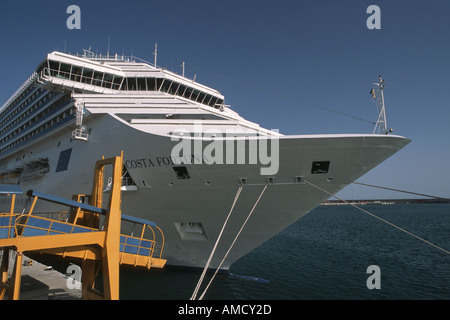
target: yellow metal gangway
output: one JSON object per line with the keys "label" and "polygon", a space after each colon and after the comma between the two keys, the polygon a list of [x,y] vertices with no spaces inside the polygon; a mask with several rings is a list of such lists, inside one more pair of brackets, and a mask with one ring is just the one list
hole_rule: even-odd
{"label": "yellow metal gangway", "polygon": [[[75,195],[73,200],[69,200],[31,190],[26,193],[32,201],[30,208],[27,213],[14,213],[16,194],[21,193],[16,186],[10,186],[9,190],[3,191],[11,197],[11,204],[10,211],[6,213],[0,213],[0,249],[4,249],[1,267],[0,299],[4,298],[7,289],[9,298],[14,300],[19,299],[22,261],[24,252],[34,252],[54,254],[67,258],[82,259],[82,293],[83,299],[119,299],[119,264],[149,268],[154,267],[163,268],[167,260],[163,259],[164,235],[161,229],[152,222],[121,214],[121,180],[123,155],[120,156],[97,161],[95,168],[93,190],[91,196],[81,195]],[[69,211],[57,213],[56,218],[43,216],[33,213],[34,208],[38,200],[48,201],[70,207]],[[108,209],[102,209],[103,184],[103,172],[106,165],[113,165],[113,180]],[[140,226],[138,236],[121,234],[122,221]],[[8,283],[9,250],[17,251],[17,255],[11,279]],[[102,267],[103,285],[103,293],[94,288],[96,279],[100,266]],[[88,199],[88,203],[81,202]]]}

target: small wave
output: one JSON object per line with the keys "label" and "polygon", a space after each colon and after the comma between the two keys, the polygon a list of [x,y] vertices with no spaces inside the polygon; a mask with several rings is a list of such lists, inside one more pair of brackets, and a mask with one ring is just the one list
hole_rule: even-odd
{"label": "small wave", "polygon": [[250,276],[246,275],[242,275],[234,274],[230,272],[229,275],[229,276],[234,278],[241,279],[249,281],[253,281],[261,283],[270,283],[270,281],[266,279],[258,277]]}

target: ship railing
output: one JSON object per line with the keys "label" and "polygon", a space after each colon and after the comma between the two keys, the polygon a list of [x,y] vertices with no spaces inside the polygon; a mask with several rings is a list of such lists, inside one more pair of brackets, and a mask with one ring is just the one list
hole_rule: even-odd
{"label": "ship railing", "polygon": [[[40,216],[36,214],[32,215],[26,214],[8,214],[5,216],[0,216],[0,226],[6,230],[1,234],[8,238],[15,237],[26,237],[65,234],[69,234],[89,232],[97,232],[104,228],[94,228],[78,225],[73,223],[65,222]],[[139,236],[121,234],[120,239],[120,252],[137,255],[162,259],[165,245],[163,232],[158,226],[147,224],[151,222],[141,223],[136,220],[135,224],[141,224],[142,228]],[[135,222],[134,218],[127,216],[122,220]],[[160,236],[160,241],[155,240]]]}
{"label": "ship railing", "polygon": [[[142,256],[160,259],[164,259],[163,255],[165,246],[164,240],[160,241],[155,241],[156,236],[156,232],[160,232],[161,235],[163,235],[161,231],[158,227],[154,228],[148,225],[145,225],[144,228],[145,229],[144,233],[139,237],[127,235],[121,235],[120,240],[120,252],[129,254]],[[148,236],[150,232],[152,236]],[[150,237],[153,240],[149,240]]]}
{"label": "ship railing", "polygon": [[153,222],[146,220],[122,214],[122,231],[128,235],[121,235],[121,252],[143,255],[151,254],[149,256],[160,259],[164,259],[165,246],[166,246],[164,234],[162,230]]}
{"label": "ship railing", "polygon": [[30,76],[16,91],[0,108],[0,112],[5,108],[11,103],[21,94],[38,78],[38,74],[35,72],[33,72]]}
{"label": "ship railing", "polygon": [[72,55],[77,57],[86,58],[95,61],[101,61],[124,62],[130,62],[137,63],[135,62],[151,65],[156,67],[156,65],[138,57],[134,56],[135,55],[128,56],[116,54],[112,54],[106,53],[108,54],[95,53],[89,50],[85,49],[83,49],[83,53],[82,54],[77,52],[76,54],[72,54]]}
{"label": "ship railing", "polygon": [[80,233],[89,232],[96,232],[100,230],[93,228],[87,227],[65,222],[60,221],[38,216],[37,215],[21,214],[15,220],[14,228],[16,237],[22,237],[43,236],[47,235],[68,234]]}
{"label": "ship railing", "polygon": [[[1,246],[1,239],[10,239],[20,237],[27,237],[46,236],[64,234],[89,233],[101,231],[105,228],[102,222],[98,228],[89,227],[77,224],[77,219],[70,219],[70,211],[35,213],[33,211],[35,200],[27,213],[16,213],[10,212],[4,213],[0,213],[0,248]],[[122,214],[122,231],[120,237],[120,242],[121,264],[136,265],[146,266],[147,268],[154,267],[161,267],[161,259],[164,259],[165,247],[166,247],[164,233],[154,222]],[[55,197],[36,192],[32,194],[42,199],[56,201]],[[94,207],[78,202],[82,210],[91,208],[95,208],[97,213],[104,213],[104,209]],[[77,206],[77,201],[65,200],[62,204]]]}
{"label": "ship railing", "polygon": [[14,226],[17,215],[18,214],[4,213],[0,213],[0,239],[4,239],[14,237]]}

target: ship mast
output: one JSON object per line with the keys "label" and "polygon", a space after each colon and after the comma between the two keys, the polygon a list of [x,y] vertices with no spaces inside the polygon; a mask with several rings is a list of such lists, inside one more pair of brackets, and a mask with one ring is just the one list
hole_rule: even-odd
{"label": "ship mast", "polygon": [[393,131],[392,129],[387,127],[386,114],[385,108],[384,95],[383,91],[385,86],[385,82],[380,75],[379,78],[379,82],[373,84],[373,88],[370,92],[374,100],[377,104],[378,110],[378,118],[373,131],[373,134],[377,133],[378,134],[388,134]]}

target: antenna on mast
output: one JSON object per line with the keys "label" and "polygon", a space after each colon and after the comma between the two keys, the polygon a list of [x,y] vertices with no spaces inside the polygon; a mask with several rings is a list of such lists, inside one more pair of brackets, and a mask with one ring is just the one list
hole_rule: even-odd
{"label": "antenna on mast", "polygon": [[373,88],[370,92],[372,96],[374,101],[377,103],[379,115],[372,134],[378,133],[387,134],[393,132],[393,129],[387,127],[386,114],[385,108],[384,95],[383,91],[385,87],[385,82],[379,74],[379,82],[373,84]]}
{"label": "antenna on mast", "polygon": [[183,60],[182,65],[182,75],[184,78],[185,74],[185,63]]}
{"label": "antenna on mast", "polygon": [[155,48],[154,53],[153,53],[155,57],[154,60],[154,65],[156,68],[157,64],[157,43],[155,43]]}

